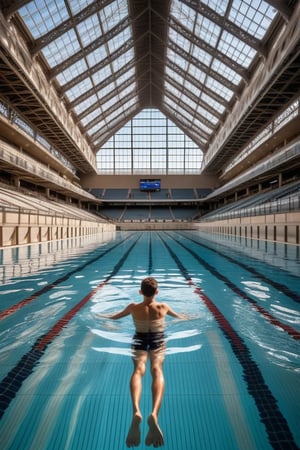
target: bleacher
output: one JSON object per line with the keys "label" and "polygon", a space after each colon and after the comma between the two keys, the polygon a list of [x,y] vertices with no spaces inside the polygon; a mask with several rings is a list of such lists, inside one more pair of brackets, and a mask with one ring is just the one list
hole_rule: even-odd
{"label": "bleacher", "polygon": [[95,197],[100,199],[103,198],[104,193],[104,189],[93,188],[88,191],[95,196]]}
{"label": "bleacher", "polygon": [[149,219],[149,207],[145,206],[146,207],[140,207],[128,206],[125,210],[125,211],[123,215],[122,220],[127,221],[125,220],[134,221],[148,221]]}
{"label": "bleacher", "polygon": [[168,206],[162,207],[158,206],[156,207],[152,207],[151,210],[151,214],[150,216],[151,220],[158,221],[156,220],[169,221],[174,220],[174,218],[172,214],[171,207],[166,207]]}
{"label": "bleacher", "polygon": [[192,220],[194,216],[198,213],[198,210],[195,206],[194,208],[175,206],[177,207],[172,207],[172,212],[175,220]]}
{"label": "bleacher", "polygon": [[197,196],[195,194],[195,193],[194,189],[183,188],[181,189],[177,188],[173,188],[172,190],[171,188],[171,198],[174,199],[185,199],[192,200],[197,198]]}
{"label": "bleacher", "polygon": [[102,198],[105,200],[126,200],[128,197],[128,189],[122,189],[112,188],[114,189],[109,188],[104,190]]}
{"label": "bleacher", "polygon": [[169,189],[162,189],[159,191],[151,191],[149,196],[151,200],[167,200],[170,198],[170,194]]}
{"label": "bleacher", "polygon": [[61,203],[51,200],[49,200],[8,188],[0,186],[0,207],[12,209],[18,209],[25,211],[35,212],[41,214],[65,217],[79,218],[87,221],[89,218],[94,221],[97,219],[95,215],[77,207],[66,203]]}
{"label": "bleacher", "polygon": [[147,200],[149,199],[148,192],[142,191],[141,191],[138,189],[132,189],[129,196],[132,199],[138,199]]}
{"label": "bleacher", "polygon": [[266,208],[270,212],[280,212],[280,210],[286,211],[285,206],[289,206],[292,203],[300,205],[300,182],[299,181],[265,192],[260,192],[234,202],[228,204],[208,213],[200,219],[203,220],[214,220],[238,217],[242,215],[258,215],[267,213]]}
{"label": "bleacher", "polygon": [[89,192],[96,196],[94,197],[100,198],[106,201],[113,200],[111,201],[124,200],[143,200],[147,201],[156,200],[185,200],[192,201],[199,198],[203,198],[211,192],[211,189],[176,188],[170,189],[165,188],[158,191],[142,191],[138,189],[122,189],[118,188],[100,189],[93,188]]}

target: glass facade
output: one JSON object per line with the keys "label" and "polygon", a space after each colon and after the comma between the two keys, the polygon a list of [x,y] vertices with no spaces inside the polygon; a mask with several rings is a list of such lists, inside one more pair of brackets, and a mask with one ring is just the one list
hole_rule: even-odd
{"label": "glass facade", "polygon": [[159,111],[154,109],[146,109],[138,114],[123,127],[116,134],[110,138],[97,154],[97,167],[100,174],[133,174],[144,175],[185,174],[199,174],[201,169],[202,159],[203,153],[191,139],[186,135],[169,119]]}

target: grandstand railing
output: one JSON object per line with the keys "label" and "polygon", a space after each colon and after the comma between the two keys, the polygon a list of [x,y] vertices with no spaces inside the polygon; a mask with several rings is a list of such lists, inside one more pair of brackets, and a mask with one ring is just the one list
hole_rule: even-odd
{"label": "grandstand railing", "polygon": [[214,214],[210,212],[207,216],[203,216],[199,219],[201,222],[206,221],[211,221],[237,218],[257,216],[291,212],[300,211],[300,193],[298,193],[293,195],[280,199],[251,207],[247,207],[238,209],[237,210],[220,213],[217,212]]}

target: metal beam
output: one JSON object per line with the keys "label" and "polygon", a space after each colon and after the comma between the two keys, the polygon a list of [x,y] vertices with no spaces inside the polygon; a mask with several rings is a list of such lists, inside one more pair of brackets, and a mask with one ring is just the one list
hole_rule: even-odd
{"label": "metal beam", "polygon": [[86,71],[77,76],[65,84],[61,86],[60,90],[63,93],[67,91],[88,77],[93,75],[99,71],[106,66],[110,64],[119,57],[125,53],[131,48],[132,48],[134,43],[132,39],[130,39],[122,46],[109,56],[104,59]]}
{"label": "metal beam", "polygon": [[266,2],[278,10],[279,12],[286,21],[288,21],[291,17],[293,13],[293,9],[286,3],[289,3],[285,0],[265,0]]}
{"label": "metal beam", "polygon": [[116,77],[120,76],[126,72],[132,67],[133,67],[133,63],[131,62],[125,66],[117,71],[113,79],[112,76],[110,76],[90,89],[88,90],[71,102],[70,102],[68,106],[68,110],[72,109],[77,106],[88,98],[92,95],[96,93],[100,90],[104,88],[112,82]]}
{"label": "metal beam", "polygon": [[[178,74],[184,78],[192,84],[214,100],[224,106],[225,109],[228,110],[230,106],[228,102],[222,97],[214,91],[213,91],[209,88],[203,84],[202,86],[193,76],[192,76],[188,73],[184,71],[181,67],[174,63],[173,61],[167,60],[167,66],[169,67]],[[237,97],[240,95],[236,92],[235,95]]]}
{"label": "metal beam", "polygon": [[[184,90],[183,93],[185,96],[199,106],[200,106],[212,115],[219,121],[222,120],[221,114],[216,111],[215,109],[211,108],[208,104],[204,102],[190,91]],[[169,82],[174,88],[180,91],[183,88],[179,84],[175,82],[172,78],[167,75],[166,76],[165,81]],[[201,118],[201,114],[197,114],[197,116]],[[208,121],[207,120],[207,119],[203,117],[202,120]],[[209,126],[211,127],[211,122],[209,122],[210,124]]]}
{"label": "metal beam", "polygon": [[182,35],[192,43],[196,45],[204,50],[212,56],[217,58],[230,68],[241,76],[247,84],[249,81],[249,76],[245,68],[232,59],[228,57],[217,49],[213,47],[201,39],[192,34],[189,30],[184,27],[176,20],[172,17],[169,18],[170,26],[175,29],[176,32]]}
{"label": "metal beam", "polygon": [[7,20],[13,15],[22,7],[29,3],[30,3],[31,0],[0,0],[0,8],[4,16]]}
{"label": "metal beam", "polygon": [[90,44],[79,51],[67,59],[50,70],[49,75],[50,80],[56,76],[67,68],[98,48],[120,33],[130,25],[130,18],[126,17],[124,20],[119,23],[113,28],[104,35],[98,38]]}
{"label": "metal beam", "polygon": [[174,43],[170,41],[169,48],[178,54],[191,63],[200,70],[209,76],[210,76],[230,90],[236,93],[237,89],[237,85],[234,84],[228,79],[219,73],[215,71],[203,63],[199,60],[189,54],[184,50]]}
{"label": "metal beam", "polygon": [[61,36],[69,30],[73,28],[86,19],[92,15],[98,12],[102,9],[114,1],[112,0],[96,0],[87,7],[74,16],[63,22],[57,27],[51,30],[47,33],[39,38],[35,40],[33,44],[29,46],[30,51],[32,56],[36,55],[37,53],[56,39]]}
{"label": "metal beam", "polygon": [[266,49],[262,46],[260,41],[252,35],[235,24],[227,19],[218,14],[218,13],[204,4],[204,3],[197,0],[182,0],[182,3],[193,9],[200,14],[213,22],[219,26],[220,28],[225,30],[239,39],[254,49],[263,56],[266,57],[267,55]]}
{"label": "metal beam", "polygon": [[[84,112],[84,116],[79,119],[81,120],[87,115],[92,112],[100,106],[108,101],[113,98],[116,97],[116,101],[115,105],[111,106],[113,107],[117,106],[117,108],[120,107],[120,103],[117,98],[115,90],[114,89],[111,93],[101,99],[101,102],[99,101],[91,106],[89,109]],[[82,126],[86,132],[87,131],[97,124],[101,119],[102,118],[98,116],[87,124],[86,126],[82,125]],[[133,77],[124,82],[123,84],[119,86],[120,90],[125,89],[134,81]],[[132,94],[127,94],[130,95]]]}
{"label": "metal beam", "polygon": [[[118,104],[111,107],[106,111],[104,115],[106,119],[109,115],[119,108],[124,105],[136,95],[138,94],[135,92],[132,93],[128,94],[127,96],[123,98],[121,102],[118,102]],[[103,134],[103,129],[98,131],[91,135],[91,138],[93,141],[98,138]],[[123,113],[125,112],[121,111],[116,118],[122,114],[125,114]],[[110,129],[111,128],[106,129],[109,131]],[[119,127],[120,128],[122,125],[119,126]]]}

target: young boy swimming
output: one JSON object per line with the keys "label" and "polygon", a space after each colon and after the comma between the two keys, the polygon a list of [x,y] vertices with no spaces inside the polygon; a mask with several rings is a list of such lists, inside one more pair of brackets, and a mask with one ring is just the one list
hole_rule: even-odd
{"label": "young boy swimming", "polygon": [[123,311],[109,315],[102,315],[100,316],[115,320],[131,315],[135,325],[135,333],[132,344],[134,369],[130,381],[130,388],[133,410],[133,415],[131,425],[127,436],[126,443],[127,447],[131,447],[138,446],[140,442],[140,424],[142,420],[142,415],[140,409],[140,402],[142,390],[142,379],[145,373],[147,360],[149,355],[152,378],[152,411],[148,418],[149,430],[145,442],[148,446],[152,445],[158,447],[164,445],[164,437],[158,423],[158,416],[162,401],[164,392],[164,384],[163,364],[165,357],[165,338],[164,334],[165,326],[165,317],[168,315],[180,319],[187,319],[187,315],[177,313],[170,308],[167,303],[157,303],[155,297],[158,293],[158,284],[156,280],[150,276],[142,280],[139,293],[144,297],[142,303],[130,303]]}

